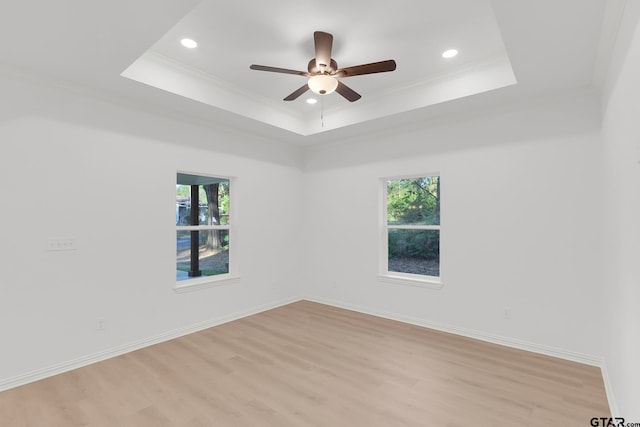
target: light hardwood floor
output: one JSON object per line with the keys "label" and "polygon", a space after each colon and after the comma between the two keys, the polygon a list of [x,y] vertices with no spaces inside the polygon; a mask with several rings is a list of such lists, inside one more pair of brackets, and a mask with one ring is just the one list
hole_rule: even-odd
{"label": "light hardwood floor", "polygon": [[591,417],[610,415],[599,368],[513,349],[311,302],[302,301],[150,347],[24,386],[0,393],[0,427],[48,426],[252,426],[295,427],[314,426],[384,427],[403,426],[474,426],[588,427]]}

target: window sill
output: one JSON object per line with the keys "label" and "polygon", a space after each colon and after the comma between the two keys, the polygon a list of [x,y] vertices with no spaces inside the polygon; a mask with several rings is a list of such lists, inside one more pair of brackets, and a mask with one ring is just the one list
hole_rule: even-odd
{"label": "window sill", "polygon": [[226,274],[219,276],[210,276],[185,280],[183,281],[177,282],[173,289],[177,293],[182,293],[194,291],[236,283],[240,280],[240,276],[233,276]]}
{"label": "window sill", "polygon": [[378,274],[378,280],[382,282],[412,286],[438,290],[442,289],[444,285],[439,277],[424,276],[408,274],[397,273],[395,274]]}

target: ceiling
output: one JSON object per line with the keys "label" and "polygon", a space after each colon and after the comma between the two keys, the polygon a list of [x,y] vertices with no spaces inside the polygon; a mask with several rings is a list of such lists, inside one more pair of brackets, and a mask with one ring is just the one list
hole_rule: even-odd
{"label": "ceiling", "polygon": [[[5,71],[38,76],[136,106],[214,125],[230,126],[263,137],[304,145],[364,134],[410,122],[421,121],[461,111],[479,111],[506,103],[593,86],[614,40],[623,0],[422,0],[323,2],[298,0],[226,2],[211,0],[114,0],[107,2],[89,0],[27,0],[20,2],[2,2],[0,17],[0,63]],[[334,35],[333,58],[343,67],[395,58],[397,71],[342,79],[363,98],[351,104],[336,93],[320,97],[315,106],[305,103],[311,92],[289,103],[281,99],[305,83],[305,77],[249,70],[249,64],[260,64],[304,71],[314,54],[313,31],[326,31]],[[179,43],[186,36],[199,42],[196,49],[186,49]],[[440,53],[453,47],[460,52],[455,58],[443,59]]]}

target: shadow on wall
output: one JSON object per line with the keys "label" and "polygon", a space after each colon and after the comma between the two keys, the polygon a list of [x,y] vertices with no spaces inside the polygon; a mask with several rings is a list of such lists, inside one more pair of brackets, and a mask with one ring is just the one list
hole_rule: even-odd
{"label": "shadow on wall", "polygon": [[[82,88],[67,88],[59,83],[46,81],[33,76],[22,75],[0,68],[0,93],[7,102],[0,106],[0,123],[27,117],[37,117],[87,128],[93,128],[107,132],[139,137],[155,143],[164,143],[220,152],[241,157],[299,168],[301,160],[300,148],[296,146],[271,139],[264,138],[259,135],[241,130],[237,117],[229,113],[224,114],[217,111],[214,117],[224,116],[224,124],[220,118],[215,122],[209,120],[181,117],[180,108],[186,101],[177,97],[174,103],[176,111],[161,111],[152,106],[133,101],[110,99],[105,95],[103,99],[90,92],[84,93]],[[155,96],[173,96],[161,93]]]}

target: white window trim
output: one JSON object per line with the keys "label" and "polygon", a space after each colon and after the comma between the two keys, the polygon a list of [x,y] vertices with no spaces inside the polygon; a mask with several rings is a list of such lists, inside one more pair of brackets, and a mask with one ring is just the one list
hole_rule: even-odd
{"label": "white window trim", "polygon": [[237,246],[237,217],[236,213],[238,210],[237,205],[239,198],[237,195],[238,189],[238,178],[229,176],[205,174],[199,172],[185,171],[180,170],[175,173],[180,173],[225,179],[229,181],[229,192],[232,198],[229,204],[229,209],[228,216],[233,219],[229,224],[221,225],[197,225],[176,226],[174,233],[174,237],[176,231],[207,230],[215,229],[222,230],[228,230],[230,243],[229,248],[229,273],[212,276],[203,276],[174,282],[173,291],[177,293],[182,293],[222,286],[239,282],[240,276],[238,267]]}
{"label": "white window trim", "polygon": [[188,279],[177,282],[173,289],[177,293],[182,293],[217,287],[239,282],[240,278],[239,276],[229,273],[213,276],[206,276],[190,279]]}
{"label": "white window trim", "polygon": [[442,264],[440,264],[440,276],[431,276],[397,272],[390,272],[388,269],[388,229],[395,229],[436,230],[440,230],[440,246],[442,249],[442,224],[438,225],[387,225],[387,181],[392,180],[431,176],[442,176],[438,171],[433,173],[415,174],[380,178],[379,183],[379,204],[380,208],[379,221],[379,270],[377,278],[380,282],[405,285],[439,290],[443,288],[444,284],[442,280]]}

